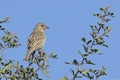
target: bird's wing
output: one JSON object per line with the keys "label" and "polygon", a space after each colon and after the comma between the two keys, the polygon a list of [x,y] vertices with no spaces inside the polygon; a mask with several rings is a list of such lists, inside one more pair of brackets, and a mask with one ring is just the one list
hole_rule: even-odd
{"label": "bird's wing", "polygon": [[44,33],[40,31],[35,31],[32,33],[31,34],[28,40],[28,49],[35,46],[40,42],[41,42],[41,39],[42,41],[44,37]]}

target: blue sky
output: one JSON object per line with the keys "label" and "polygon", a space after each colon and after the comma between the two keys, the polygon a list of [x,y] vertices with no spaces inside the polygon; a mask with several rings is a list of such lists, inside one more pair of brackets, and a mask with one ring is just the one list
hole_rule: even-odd
{"label": "blue sky", "polygon": [[[65,75],[70,75],[69,68],[70,70],[70,66],[63,63],[66,61],[72,61],[72,59],[76,58],[80,58],[77,53],[78,49],[82,50],[82,43],[80,39],[84,36],[88,38],[91,38],[88,36],[90,31],[89,25],[92,24],[96,24],[96,20],[99,20],[91,14],[98,12],[100,7],[106,7],[104,6],[109,5],[111,6],[110,10],[115,13],[115,17],[110,23],[113,27],[110,36],[107,40],[109,46],[108,50],[107,48],[101,48],[101,52],[105,55],[99,56],[94,56],[93,58],[97,65],[96,66],[100,68],[100,67],[104,66],[103,65],[107,67],[108,76],[103,77],[102,76],[100,80],[114,80],[118,79],[120,80],[120,72],[119,56],[120,58],[119,49],[119,40],[120,42],[119,32],[120,28],[119,27],[120,16],[120,12],[119,8],[120,4],[119,0],[58,0],[18,0],[1,0],[0,9],[0,18],[4,18],[8,16],[10,17],[10,19],[7,23],[2,25],[4,26],[11,31],[15,32],[18,36],[22,45],[21,47],[13,49],[7,49],[4,54],[6,58],[13,59],[17,60],[21,62],[21,64],[25,64],[26,63],[22,62],[25,55],[26,55],[27,49],[27,45],[26,47],[27,40],[34,27],[34,25],[40,22],[44,23],[50,27],[46,32],[47,39],[44,47],[43,48],[47,53],[54,52],[58,55],[59,59],[57,60],[50,60],[50,72],[51,78],[50,80],[57,80]],[[50,79],[45,78],[45,76],[43,76],[44,80],[48,80]]]}

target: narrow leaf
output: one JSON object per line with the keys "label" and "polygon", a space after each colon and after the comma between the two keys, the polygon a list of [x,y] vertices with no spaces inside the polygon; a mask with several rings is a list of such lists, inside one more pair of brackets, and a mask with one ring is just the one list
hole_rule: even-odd
{"label": "narrow leaf", "polygon": [[84,38],[80,39],[84,42],[86,42],[86,38],[82,37]]}
{"label": "narrow leaf", "polygon": [[71,72],[73,76],[75,75],[74,70],[70,69]]}
{"label": "narrow leaf", "polygon": [[104,11],[104,9],[102,8],[99,9],[102,11]]}
{"label": "narrow leaf", "polygon": [[59,80],[69,80],[68,77],[64,76],[64,78],[60,78]]}
{"label": "narrow leaf", "polygon": [[110,47],[108,45],[104,44],[101,46],[105,46],[106,48]]}
{"label": "narrow leaf", "polygon": [[72,63],[75,65],[79,64],[78,63],[78,62],[75,58]]}
{"label": "narrow leaf", "polygon": [[72,63],[66,62],[64,63],[66,64],[70,64]]}
{"label": "narrow leaf", "polygon": [[88,50],[88,49],[84,44],[83,47],[86,53]]}
{"label": "narrow leaf", "polygon": [[9,17],[6,17],[5,21],[7,22],[9,19]]}
{"label": "narrow leaf", "polygon": [[90,60],[86,60],[86,63],[89,64],[95,65],[95,63],[94,63]]}
{"label": "narrow leaf", "polygon": [[100,50],[97,49],[91,49],[92,52],[96,53]]}
{"label": "narrow leaf", "polygon": [[0,43],[0,47],[3,47],[3,45],[4,44]]}
{"label": "narrow leaf", "polygon": [[87,45],[91,43],[93,41],[91,40],[90,39],[87,43]]}
{"label": "narrow leaf", "polygon": [[93,37],[91,38],[95,38],[94,34],[91,32],[90,35]]}
{"label": "narrow leaf", "polygon": [[83,56],[82,52],[79,50],[78,49],[78,53],[81,55],[79,56]]}

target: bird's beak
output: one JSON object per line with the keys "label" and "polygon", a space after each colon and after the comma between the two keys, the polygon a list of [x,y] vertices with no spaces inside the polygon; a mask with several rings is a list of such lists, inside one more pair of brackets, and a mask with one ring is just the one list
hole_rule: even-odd
{"label": "bird's beak", "polygon": [[47,25],[46,29],[50,28],[48,27]]}

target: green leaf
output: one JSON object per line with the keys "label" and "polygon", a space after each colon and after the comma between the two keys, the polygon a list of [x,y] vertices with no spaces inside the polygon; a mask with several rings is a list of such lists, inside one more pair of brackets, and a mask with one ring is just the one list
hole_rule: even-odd
{"label": "green leaf", "polygon": [[112,29],[112,26],[109,26],[111,27],[107,27],[109,28],[107,29],[109,33]]}
{"label": "green leaf", "polygon": [[73,77],[75,74],[74,70],[70,69],[70,70],[72,74]]}
{"label": "green leaf", "polygon": [[105,71],[106,69],[106,67],[102,66],[102,70]]}
{"label": "green leaf", "polygon": [[3,60],[0,56],[0,61],[2,61]]}
{"label": "green leaf", "polygon": [[84,38],[80,39],[84,42],[86,42],[86,38],[82,37]]}
{"label": "green leaf", "polygon": [[90,26],[93,30],[93,25],[91,25]]}
{"label": "green leaf", "polygon": [[66,62],[64,63],[66,64],[70,64],[72,63]]}
{"label": "green leaf", "polygon": [[69,80],[68,77],[64,76],[64,78],[60,78],[59,80]]}
{"label": "green leaf", "polygon": [[75,65],[79,64],[78,63],[78,62],[75,58],[72,63]]}
{"label": "green leaf", "polygon": [[86,53],[88,50],[88,49],[84,44],[83,47]]}
{"label": "green leaf", "polygon": [[90,75],[90,73],[87,73],[87,77],[91,80],[93,80],[94,76],[95,75]]}
{"label": "green leaf", "polygon": [[9,17],[6,17],[5,21],[7,22],[9,19]]}
{"label": "green leaf", "polygon": [[110,7],[108,4],[105,8],[106,12]]}
{"label": "green leaf", "polygon": [[76,76],[76,78],[82,78],[82,76]]}
{"label": "green leaf", "polygon": [[86,63],[89,64],[95,65],[95,63],[94,63],[90,60],[86,60]]}
{"label": "green leaf", "polygon": [[88,71],[86,69],[82,69],[82,74],[85,75],[86,75]]}
{"label": "green leaf", "polygon": [[96,36],[95,40],[97,44],[97,45],[101,45],[104,44],[105,41],[103,40],[105,39],[99,36]]}
{"label": "green leaf", "polygon": [[94,33],[90,32],[91,37],[94,38],[95,38]]}
{"label": "green leaf", "polygon": [[93,14],[93,16],[96,16],[96,14]]}
{"label": "green leaf", "polygon": [[108,45],[104,44],[101,46],[105,46],[106,48],[110,47]]}
{"label": "green leaf", "polygon": [[97,23],[100,27],[104,28],[104,24],[97,22]]}
{"label": "green leaf", "polygon": [[99,15],[101,14],[96,14],[97,17],[101,16]]}
{"label": "green leaf", "polygon": [[91,43],[93,41],[91,40],[90,39],[87,43],[87,45]]}
{"label": "green leaf", "polygon": [[6,29],[1,27],[0,30],[4,30]]}
{"label": "green leaf", "polygon": [[91,49],[91,52],[98,53],[99,50],[97,49]]}
{"label": "green leaf", "polygon": [[2,41],[6,43],[7,41],[6,36],[3,36],[2,39]]}
{"label": "green leaf", "polygon": [[104,20],[107,22],[112,21],[109,19]]}
{"label": "green leaf", "polygon": [[104,8],[100,8],[101,11],[104,11]]}
{"label": "green leaf", "polygon": [[49,57],[51,58],[58,59],[57,57],[58,56],[53,53],[55,52],[52,52]]}
{"label": "green leaf", "polygon": [[78,49],[78,53],[81,55],[79,56],[83,56],[82,52],[79,50]]}
{"label": "green leaf", "polygon": [[19,65],[19,64],[18,60],[15,65],[16,67],[17,69]]}
{"label": "green leaf", "polygon": [[0,43],[0,47],[3,47],[3,45],[4,44]]}
{"label": "green leaf", "polygon": [[109,14],[112,16],[115,14],[113,13]]}

